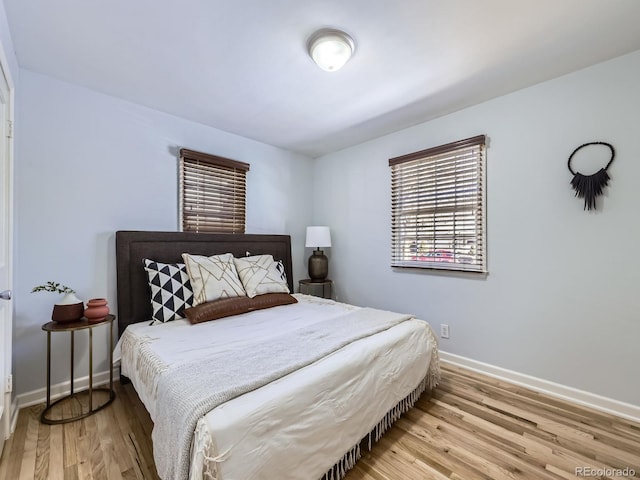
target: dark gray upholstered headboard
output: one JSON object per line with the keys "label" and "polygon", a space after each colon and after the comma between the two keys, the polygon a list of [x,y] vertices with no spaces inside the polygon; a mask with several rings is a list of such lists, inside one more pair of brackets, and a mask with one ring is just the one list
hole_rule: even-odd
{"label": "dark gray upholstered headboard", "polygon": [[290,235],[233,234],[216,234],[176,232],[130,231],[117,231],[116,236],[118,323],[120,337],[129,324],[150,320],[152,315],[147,275],[142,264],[144,258],[166,263],[182,263],[181,253],[186,253],[209,256],[218,254],[231,253],[237,257],[245,257],[248,251],[251,255],[270,254],[277,260],[281,260],[284,265],[290,291],[293,292],[293,283]]}

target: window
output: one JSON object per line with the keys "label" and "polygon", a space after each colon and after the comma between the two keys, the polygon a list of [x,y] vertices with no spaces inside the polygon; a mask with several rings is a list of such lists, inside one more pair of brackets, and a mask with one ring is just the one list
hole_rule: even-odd
{"label": "window", "polygon": [[244,233],[246,217],[246,172],[250,169],[250,164],[182,148],[180,152],[180,210],[182,231],[218,233]]}
{"label": "window", "polygon": [[392,206],[392,267],[412,267],[479,272],[486,273],[485,135],[471,138],[390,159]]}

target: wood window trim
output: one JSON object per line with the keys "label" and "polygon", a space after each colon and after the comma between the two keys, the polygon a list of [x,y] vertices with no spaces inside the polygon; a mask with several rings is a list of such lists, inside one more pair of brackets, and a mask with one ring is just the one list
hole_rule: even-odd
{"label": "wood window trim", "polygon": [[180,151],[180,157],[183,159],[199,160],[205,162],[218,166],[239,169],[239,170],[248,171],[250,170],[250,164],[243,162],[223,157],[205,153],[183,148]]}
{"label": "wood window trim", "polygon": [[468,147],[483,145],[486,145],[486,135],[479,135],[466,139],[457,141],[408,154],[390,159],[389,160],[389,166],[391,166],[427,157],[434,156],[445,153]]}

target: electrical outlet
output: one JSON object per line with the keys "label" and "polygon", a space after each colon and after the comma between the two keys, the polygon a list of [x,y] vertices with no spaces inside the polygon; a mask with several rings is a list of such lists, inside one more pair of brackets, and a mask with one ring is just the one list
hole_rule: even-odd
{"label": "electrical outlet", "polygon": [[6,378],[5,393],[12,393],[13,387],[13,378],[11,374]]}
{"label": "electrical outlet", "polygon": [[447,324],[441,324],[441,330],[440,334],[441,338],[443,338],[448,339],[450,334],[449,329],[449,325]]}

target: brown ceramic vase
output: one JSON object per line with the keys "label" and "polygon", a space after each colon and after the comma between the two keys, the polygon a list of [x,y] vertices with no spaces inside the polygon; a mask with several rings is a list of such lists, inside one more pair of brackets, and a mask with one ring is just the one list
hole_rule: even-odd
{"label": "brown ceramic vase", "polygon": [[52,316],[52,320],[59,323],[65,323],[77,321],[81,319],[83,315],[83,305],[81,301],[80,303],[70,304],[55,304],[53,309]]}
{"label": "brown ceramic vase", "polygon": [[107,300],[103,298],[95,298],[97,299],[92,299],[87,302],[87,307],[84,311],[84,315],[90,323],[101,322],[109,313],[109,308],[107,305]]}

